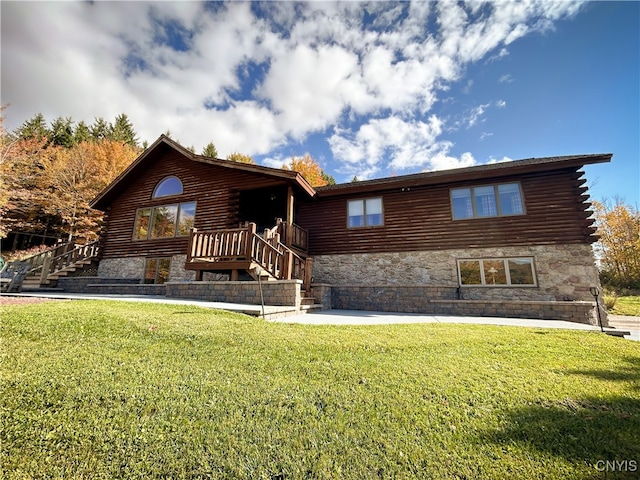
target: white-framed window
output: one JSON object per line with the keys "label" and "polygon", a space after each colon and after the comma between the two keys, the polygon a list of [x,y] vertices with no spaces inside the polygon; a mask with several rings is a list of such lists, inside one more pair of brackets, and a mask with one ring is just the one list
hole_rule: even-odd
{"label": "white-framed window", "polygon": [[377,226],[383,226],[383,205],[381,196],[375,198],[361,199],[348,201],[348,227],[351,228]]}
{"label": "white-framed window", "polygon": [[189,234],[194,225],[196,202],[183,202],[183,203],[143,208],[137,210],[135,219],[133,240],[143,240],[184,236]]}
{"label": "white-framed window", "polygon": [[503,216],[521,215],[525,213],[521,188],[519,183],[507,183],[503,184],[489,185],[451,189],[451,194],[452,215],[454,220]]}
{"label": "white-framed window", "polygon": [[168,281],[170,273],[171,258],[147,258],[145,262],[145,267],[143,283],[148,284],[162,284]]}
{"label": "white-framed window", "polygon": [[512,258],[458,259],[458,269],[459,285],[464,286],[536,286],[537,282],[533,258],[529,257],[516,257]]}

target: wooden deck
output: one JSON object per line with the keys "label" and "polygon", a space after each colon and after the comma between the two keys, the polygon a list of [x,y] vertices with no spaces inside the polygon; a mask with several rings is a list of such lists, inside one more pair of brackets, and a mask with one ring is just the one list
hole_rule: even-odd
{"label": "wooden deck", "polygon": [[[266,230],[262,236],[257,234],[255,223],[250,223],[241,228],[210,231],[199,231],[194,228],[190,235],[188,253],[184,269],[196,271],[196,281],[201,281],[205,272],[229,272],[232,280],[238,279],[239,272],[245,271],[254,277],[263,276],[279,280],[301,279],[307,291],[311,286],[312,259],[307,257],[302,249],[307,245],[308,233],[301,228],[291,224],[280,223],[270,230]],[[281,231],[285,233],[285,244],[281,240]],[[289,245],[294,246],[295,252]]]}

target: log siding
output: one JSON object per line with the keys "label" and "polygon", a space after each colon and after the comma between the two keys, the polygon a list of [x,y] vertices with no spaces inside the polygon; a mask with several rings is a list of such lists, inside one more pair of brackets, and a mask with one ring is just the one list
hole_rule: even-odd
{"label": "log siding", "polygon": [[[145,164],[144,168],[139,168],[136,176],[125,186],[111,203],[107,211],[102,257],[107,258],[142,256],[149,257],[164,257],[187,253],[189,236],[132,241],[137,209],[166,205],[169,202],[174,203],[197,202],[194,225],[199,230],[212,230],[239,227],[239,190],[254,189],[287,185],[287,180],[267,175],[193,161],[184,157],[180,152],[167,149],[155,161]],[[154,190],[160,181],[169,174],[176,177],[183,183],[183,194],[166,197],[152,198]]]}
{"label": "log siding", "polygon": [[[575,166],[564,169],[496,177],[494,183],[520,183],[525,214],[520,215],[453,220],[450,189],[487,185],[487,179],[389,189],[388,185],[376,185],[354,195],[345,190],[344,195],[334,192],[324,197],[321,190],[316,199],[303,202],[299,212],[299,225],[309,230],[310,255],[441,250],[459,248],[514,246],[540,244],[592,243],[595,239],[588,203],[581,172]],[[383,198],[384,225],[368,229],[347,228],[347,200],[371,198],[378,195]]]}

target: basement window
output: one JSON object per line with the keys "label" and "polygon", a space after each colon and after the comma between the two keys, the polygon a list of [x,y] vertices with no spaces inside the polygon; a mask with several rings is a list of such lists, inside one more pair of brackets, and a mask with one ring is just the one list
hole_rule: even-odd
{"label": "basement window", "polygon": [[143,283],[148,284],[163,284],[168,281],[169,278],[171,258],[148,258],[145,262],[144,280]]}
{"label": "basement window", "polygon": [[463,286],[536,286],[536,279],[533,258],[498,258],[496,259],[470,259],[458,260],[459,285]]}

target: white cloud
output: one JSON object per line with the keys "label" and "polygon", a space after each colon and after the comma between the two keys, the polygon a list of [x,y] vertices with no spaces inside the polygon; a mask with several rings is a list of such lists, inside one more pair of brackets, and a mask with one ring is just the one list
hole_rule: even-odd
{"label": "white cloud", "polygon": [[275,168],[281,168],[285,164],[289,163],[290,159],[280,155],[277,155],[273,157],[266,157],[262,159],[260,163],[265,166]]}
{"label": "white cloud", "polygon": [[269,101],[283,129],[295,137],[301,137],[312,131],[322,129],[336,121],[344,109],[348,106],[350,101],[348,93],[358,97],[363,86],[353,76],[358,74],[358,63],[355,55],[339,47],[320,46],[317,50],[305,45],[301,45],[273,60],[269,74],[259,91],[260,96]]}
{"label": "white cloud", "polygon": [[490,137],[493,136],[493,133],[489,132],[482,132],[482,133],[479,138],[481,140],[479,141],[484,141],[485,139]]}
{"label": "white cloud", "polygon": [[[10,102],[6,123],[10,130],[40,111],[49,121],[60,115],[89,122],[100,116],[110,120],[123,111],[129,116],[141,139],[152,141],[167,128],[186,145],[194,145],[197,151],[212,140],[222,156],[234,151],[267,156],[266,162],[280,160],[271,153],[292,139],[303,141],[311,132],[333,132],[327,140],[336,159],[343,162],[343,169],[357,171],[359,177],[371,176],[387,168],[406,170],[475,163],[472,155],[451,156],[452,145],[443,137],[445,119],[433,115],[433,106],[451,82],[460,80],[468,65],[486,57],[501,58],[508,54],[506,46],[522,36],[548,28],[558,19],[575,15],[581,3],[528,0],[494,5],[418,2],[405,3],[313,2],[298,4],[287,2],[249,3],[147,2],[5,2],[2,7],[2,103]],[[474,107],[459,126],[479,125],[490,103]],[[258,66],[261,75],[247,78],[247,73]],[[499,81],[506,84],[514,79],[506,74]],[[493,104],[500,109],[507,104],[501,99]]]}
{"label": "white cloud", "polygon": [[502,163],[512,161],[514,160],[506,156],[504,156],[500,159],[494,158],[496,157],[491,156],[488,161],[487,163],[490,164]]}
{"label": "white cloud", "polygon": [[381,170],[405,171],[419,169],[436,170],[474,165],[475,161],[468,151],[459,158],[448,155],[453,146],[451,142],[436,140],[442,132],[442,121],[433,115],[426,121],[406,121],[394,116],[382,119],[373,119],[360,127],[356,133],[336,132],[329,140],[334,157],[343,161],[348,166],[344,173],[357,173],[361,180]]}

